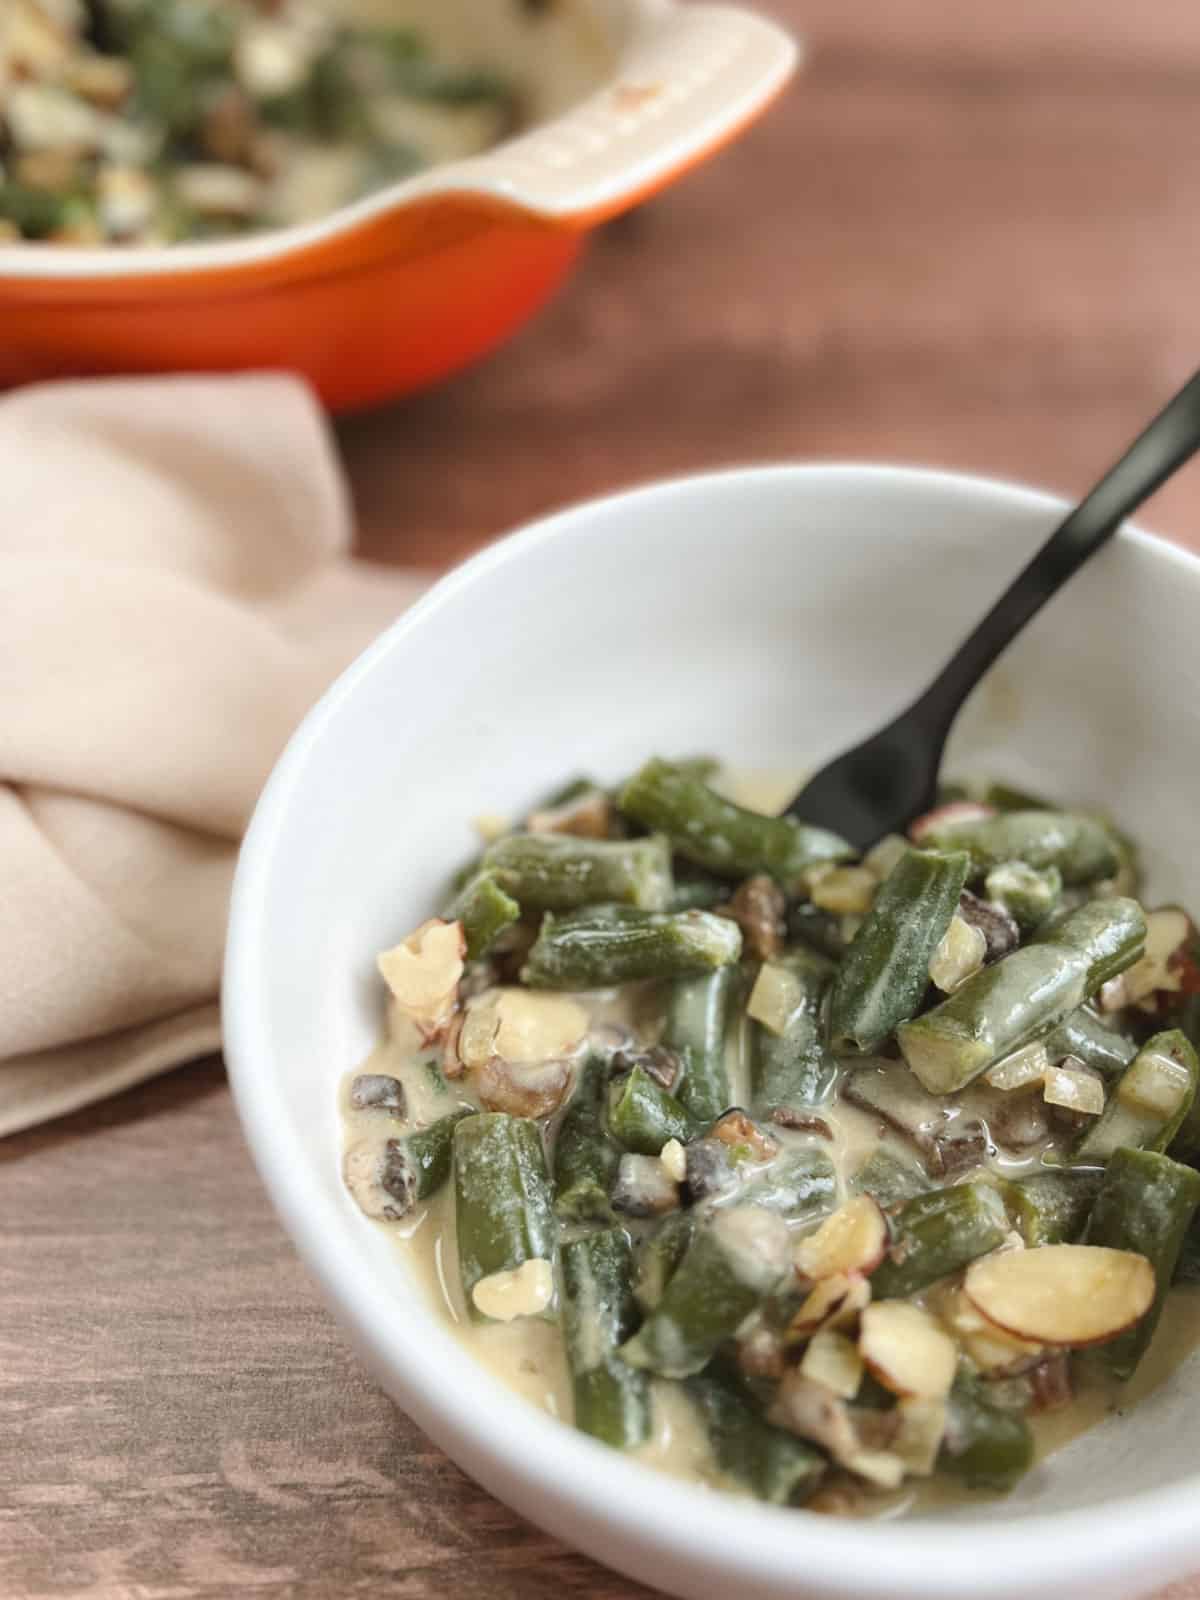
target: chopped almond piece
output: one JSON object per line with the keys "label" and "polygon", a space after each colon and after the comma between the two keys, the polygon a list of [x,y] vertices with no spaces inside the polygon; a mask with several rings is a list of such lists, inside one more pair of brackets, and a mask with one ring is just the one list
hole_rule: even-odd
{"label": "chopped almond piece", "polygon": [[853,1399],[861,1384],[863,1373],[863,1361],[853,1342],[843,1334],[829,1329],[818,1330],[809,1342],[800,1364],[800,1370],[805,1377],[819,1383],[843,1399]]}
{"label": "chopped almond piece", "polygon": [[984,1074],[983,1082],[992,1088],[1008,1092],[1043,1082],[1050,1065],[1050,1058],[1045,1045],[1038,1040],[1013,1052],[1004,1058]]}
{"label": "chopped almond piece", "polygon": [[377,964],[399,1010],[416,1024],[426,1042],[433,1041],[441,1035],[453,1015],[457,998],[457,986],[464,972],[465,942],[461,923],[430,918],[399,945],[378,955]]}
{"label": "chopped almond piece", "polygon": [[934,1471],[947,1424],[947,1405],[943,1399],[909,1397],[900,1399],[897,1404],[900,1425],[890,1447],[892,1452],[903,1462],[906,1472],[918,1476],[930,1476]]}
{"label": "chopped almond piece", "polygon": [[797,1245],[794,1259],[798,1271],[806,1278],[818,1280],[849,1274],[869,1274],[883,1259],[889,1240],[889,1229],[881,1209],[873,1197],[864,1193],[836,1209],[816,1230]]}
{"label": "chopped almond piece", "polygon": [[1064,1061],[1047,1069],[1044,1079],[1043,1097],[1046,1103],[1087,1115],[1098,1115],[1104,1111],[1105,1099],[1103,1080],[1076,1058],[1068,1056]]}
{"label": "chopped almond piece", "polygon": [[932,1399],[943,1398],[949,1391],[955,1375],[958,1351],[955,1343],[930,1314],[919,1307],[903,1300],[886,1300],[871,1304],[862,1313],[859,1340],[859,1350],[868,1369],[887,1388],[898,1395]]}
{"label": "chopped almond piece", "polygon": [[1096,1246],[1063,1244],[985,1256],[968,1267],[963,1288],[972,1305],[1000,1329],[1046,1345],[1077,1347],[1108,1341],[1138,1321],[1147,1312],[1155,1296],[1155,1273],[1146,1258],[1136,1253]]}
{"label": "chopped almond piece", "polygon": [[793,1344],[802,1341],[822,1327],[839,1328],[851,1323],[871,1301],[870,1283],[862,1276],[840,1275],[820,1280],[805,1299],[786,1330],[785,1341]]}
{"label": "chopped almond piece", "polygon": [[956,913],[929,963],[929,978],[942,993],[951,993],[983,966],[987,951],[987,939],[982,930]]}
{"label": "chopped almond piece", "polygon": [[799,978],[785,967],[766,961],[760,968],[746,1004],[746,1015],[779,1037],[785,1032],[792,1017],[803,1000],[803,991]]}
{"label": "chopped almond piece", "polygon": [[862,915],[869,911],[879,884],[879,878],[867,868],[858,866],[837,866],[822,874],[813,881],[810,891],[811,902],[820,909],[836,914]]}

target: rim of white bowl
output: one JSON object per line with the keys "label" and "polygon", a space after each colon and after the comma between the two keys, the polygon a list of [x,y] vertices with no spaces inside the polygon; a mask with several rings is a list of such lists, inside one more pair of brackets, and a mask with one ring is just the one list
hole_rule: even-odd
{"label": "rim of white bowl", "polygon": [[[489,1489],[551,1530],[580,1545],[570,1526],[573,1508],[601,1506],[607,1526],[606,1545],[590,1547],[597,1558],[634,1572],[624,1548],[653,1550],[727,1574],[777,1584],[786,1572],[823,1594],[851,1597],[875,1590],[903,1600],[959,1600],[1070,1583],[1070,1594],[1094,1582],[1107,1594],[1118,1577],[1151,1570],[1161,1583],[1177,1575],[1200,1553],[1196,1516],[1200,1476],[1082,1508],[952,1525],[921,1520],[885,1522],[842,1520],[790,1508],[773,1508],[691,1485],[617,1455],[515,1395],[456,1343],[431,1305],[410,1301],[399,1320],[380,1317],[379,1297],[361,1266],[336,1248],[347,1214],[304,1180],[308,1159],[276,1105],[274,1078],[255,1069],[273,1050],[264,1010],[265,889],[278,836],[325,730],[360,684],[452,599],[500,566],[519,560],[600,512],[666,497],[705,494],[736,480],[890,484],[898,493],[937,490],[1054,516],[1070,504],[1054,494],[999,479],[927,468],[841,462],[754,465],[659,480],[572,505],[510,533],[446,575],[345,670],[300,724],[266,784],[248,829],[235,876],[222,1002],[229,1077],[245,1135],[269,1196],[339,1322],[385,1387],[404,1390],[404,1410],[453,1457],[464,1446],[475,1458],[471,1469]],[[1127,525],[1118,536],[1200,577],[1200,557],[1157,536]],[[414,1320],[430,1339],[410,1336]]]}

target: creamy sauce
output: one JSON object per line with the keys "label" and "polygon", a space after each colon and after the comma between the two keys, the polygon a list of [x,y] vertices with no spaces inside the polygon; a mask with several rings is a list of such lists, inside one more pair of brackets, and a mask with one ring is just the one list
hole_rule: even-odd
{"label": "creamy sauce", "polygon": [[[453,1186],[447,1185],[402,1220],[383,1223],[420,1291],[439,1309],[458,1344],[509,1387],[546,1413],[569,1423],[573,1417],[570,1377],[559,1325],[546,1317],[526,1316],[507,1322],[480,1323],[469,1316],[460,1285],[455,1237]],[[449,1083],[433,1065],[438,1052],[422,1044],[412,1022],[393,1004],[385,1037],[356,1071],[344,1079],[340,1101],[346,1147],[409,1133],[472,1101],[463,1080]],[[1161,1385],[1200,1343],[1200,1290],[1174,1290],[1168,1299],[1152,1346],[1128,1385],[1106,1383],[1082,1361],[1073,1362],[1074,1400],[1061,1410],[1029,1416],[1038,1464],[1114,1412],[1119,1416]],[[725,1478],[715,1464],[702,1421],[679,1386],[657,1379],[652,1381],[651,1434],[632,1456],[677,1478],[744,1495],[745,1489]],[[889,1132],[878,1115],[836,1098],[818,1111],[834,1137],[816,1141],[834,1165],[840,1199],[847,1196],[849,1180],[881,1145],[912,1154],[906,1142]],[[571,997],[587,1009],[592,1029],[623,1028],[637,1044],[653,1043],[660,1025],[659,990],[653,983]],[[980,1501],[982,1494],[936,1472],[931,1478],[909,1479],[897,1493],[866,1493],[863,1513],[887,1519],[907,1513],[927,1515]],[[375,1109],[355,1110],[349,1102],[349,1085],[361,1071],[399,1078],[407,1097],[403,1122]],[[765,810],[778,809],[797,787],[796,780],[745,774],[721,785],[732,798]],[[949,1183],[989,1174],[1013,1179],[1038,1168],[1041,1148],[1029,1154],[1011,1154],[992,1145],[980,1167],[955,1173]],[[726,1054],[733,1104],[750,1100],[744,1021],[731,1030]],[[964,1110],[986,1115],[987,1095],[1000,1092],[976,1089],[959,1098]],[[814,1135],[772,1127],[782,1146],[813,1145]],[[726,1212],[725,1226],[736,1233],[743,1219]],[[626,1222],[635,1235],[642,1225]]]}

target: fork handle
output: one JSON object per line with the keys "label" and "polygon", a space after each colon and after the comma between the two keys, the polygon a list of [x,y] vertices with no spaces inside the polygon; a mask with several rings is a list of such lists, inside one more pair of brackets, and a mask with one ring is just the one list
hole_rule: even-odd
{"label": "fork handle", "polygon": [[1197,371],[1054,532],[961,645],[912,709],[928,729],[944,738],[960,706],[988,668],[1024,626],[1093,553],[1107,541],[1127,517],[1200,448],[1200,375]]}

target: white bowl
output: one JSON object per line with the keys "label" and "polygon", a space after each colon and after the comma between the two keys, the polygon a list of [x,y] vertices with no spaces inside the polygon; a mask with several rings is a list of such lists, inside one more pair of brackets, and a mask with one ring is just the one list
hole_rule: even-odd
{"label": "white bowl", "polygon": [[[1111,1420],[1036,1472],[1012,1496],[923,1520],[862,1524],[762,1506],[671,1480],[624,1459],[532,1408],[471,1361],[417,1291],[385,1233],[360,1217],[340,1185],[336,1082],[366,1054],[382,1023],[372,956],[432,911],[449,870],[473,847],[469,819],[483,810],[513,810],[578,768],[611,780],[650,753],[710,749],[750,768],[818,763],[901,708],[1056,521],[1061,503],[1023,488],[934,473],[851,466],[757,468],[659,484],[562,512],[492,547],[444,580],[343,675],[298,731],[265,790],[244,847],[235,887],[225,983],[226,1048],[238,1107],[267,1189],[330,1305],[382,1385],[455,1460],[519,1512],[609,1564],[678,1596],[811,1597],[972,1600],[1133,1596],[1200,1565],[1200,1504],[1192,1438],[1200,1419],[1200,1365],[1192,1359],[1130,1416]],[[957,729],[951,765],[1103,804],[1140,836],[1156,886],[1200,906],[1200,862],[1194,832],[1200,561],[1143,533],[1126,531],[1040,616],[978,691]]]}

